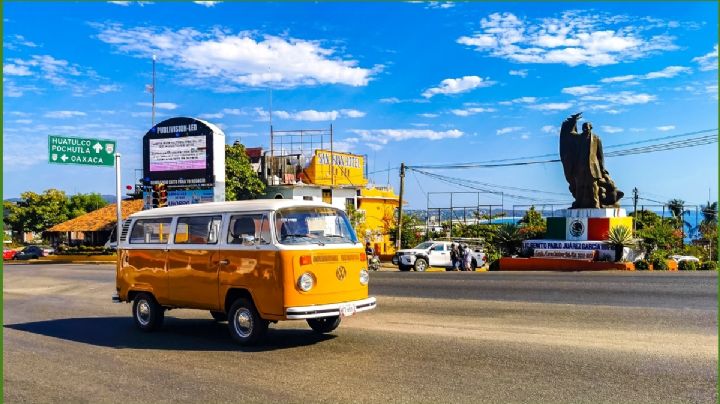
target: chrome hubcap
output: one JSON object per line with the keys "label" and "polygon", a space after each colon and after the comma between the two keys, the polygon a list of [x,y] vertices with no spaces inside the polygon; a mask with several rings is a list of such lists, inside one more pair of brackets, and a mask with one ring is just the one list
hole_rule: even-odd
{"label": "chrome hubcap", "polygon": [[417,269],[419,271],[424,271],[426,269],[426,265],[425,265],[424,261],[420,261],[422,262],[418,262]]}
{"label": "chrome hubcap", "polygon": [[150,320],[150,315],[151,311],[149,303],[145,300],[141,300],[137,306],[137,311],[136,315],[138,320],[141,325],[145,326],[149,324]]}
{"label": "chrome hubcap", "polygon": [[234,318],[234,327],[237,334],[245,339],[251,335],[253,328],[253,322],[252,317],[250,311],[246,308],[241,308],[236,311]]}

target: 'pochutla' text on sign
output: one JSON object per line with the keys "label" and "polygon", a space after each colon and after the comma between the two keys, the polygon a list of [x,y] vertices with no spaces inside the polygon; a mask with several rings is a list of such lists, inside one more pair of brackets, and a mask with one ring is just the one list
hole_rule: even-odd
{"label": "'pochutla' text on sign", "polygon": [[114,166],[114,154],[116,150],[116,144],[115,140],[53,136],[48,136],[48,162],[56,164],[72,164],[102,166]]}

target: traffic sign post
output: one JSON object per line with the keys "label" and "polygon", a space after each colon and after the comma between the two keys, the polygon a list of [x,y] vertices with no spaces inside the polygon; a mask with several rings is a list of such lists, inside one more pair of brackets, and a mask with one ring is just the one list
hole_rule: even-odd
{"label": "traffic sign post", "polygon": [[56,136],[50,135],[48,138],[48,162],[53,164],[72,165],[83,165],[109,167],[115,166],[116,188],[116,212],[117,216],[116,231],[116,238],[118,247],[122,229],[121,194],[121,184],[120,161],[121,155],[117,151],[115,140]]}
{"label": "traffic sign post", "polygon": [[115,140],[69,137],[49,135],[48,138],[48,162],[55,164],[71,164],[80,165],[103,166],[111,167],[114,166],[114,155],[116,151],[116,144]]}

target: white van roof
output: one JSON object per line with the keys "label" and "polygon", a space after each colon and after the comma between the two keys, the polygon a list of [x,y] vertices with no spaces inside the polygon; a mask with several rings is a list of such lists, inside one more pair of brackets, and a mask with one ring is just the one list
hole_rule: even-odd
{"label": "white van roof", "polygon": [[323,202],[300,201],[288,199],[258,199],[254,200],[250,200],[227,202],[215,202],[159,208],[142,211],[133,214],[128,218],[162,217],[166,216],[185,215],[209,214],[261,211],[271,211],[283,208],[292,207],[321,207],[336,208],[331,205]]}

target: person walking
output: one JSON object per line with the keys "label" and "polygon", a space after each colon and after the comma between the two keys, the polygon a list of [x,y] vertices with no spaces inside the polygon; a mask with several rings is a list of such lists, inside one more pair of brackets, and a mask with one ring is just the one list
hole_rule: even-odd
{"label": "person walking", "polygon": [[455,243],[451,243],[450,250],[450,254],[453,272],[458,270],[458,249]]}
{"label": "person walking", "polygon": [[472,271],[472,248],[469,246],[465,246],[464,259],[464,269],[467,271]]}

